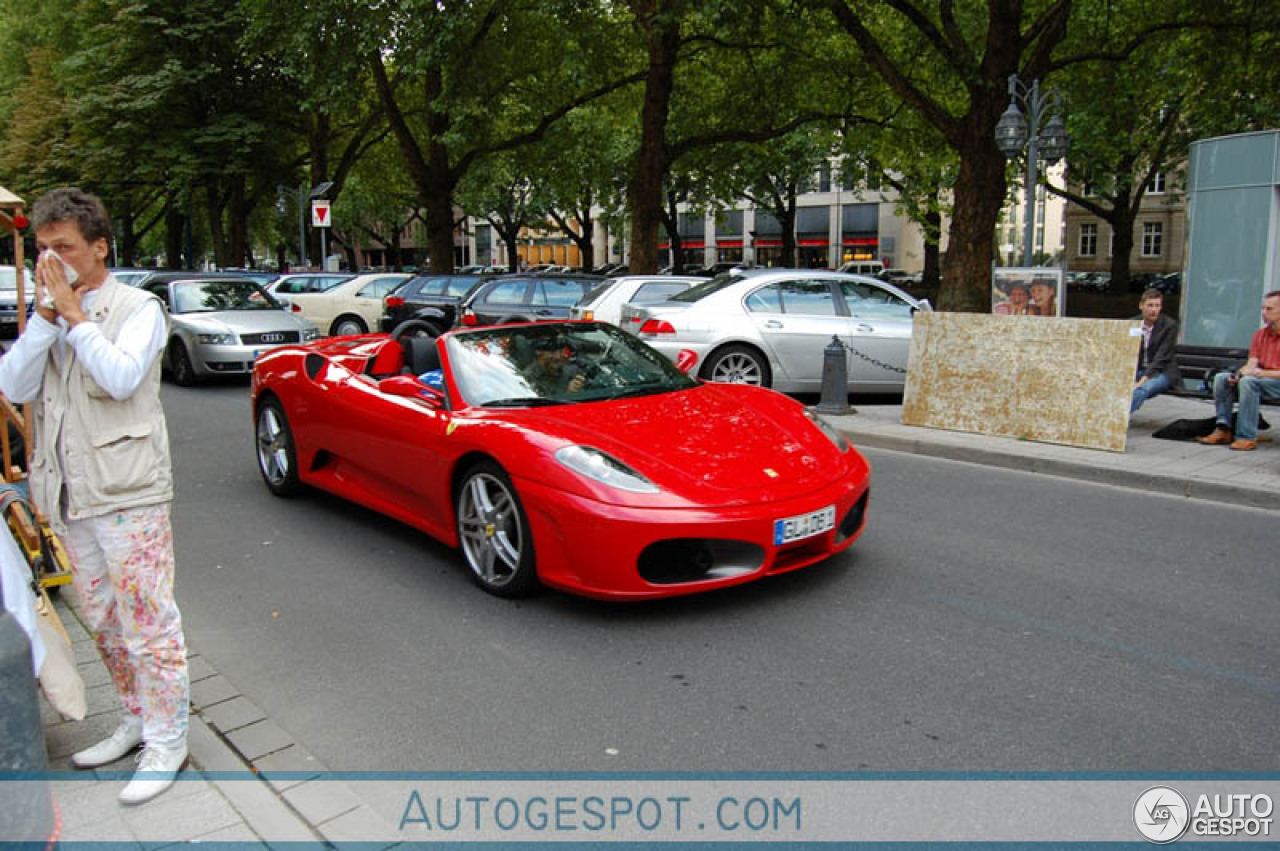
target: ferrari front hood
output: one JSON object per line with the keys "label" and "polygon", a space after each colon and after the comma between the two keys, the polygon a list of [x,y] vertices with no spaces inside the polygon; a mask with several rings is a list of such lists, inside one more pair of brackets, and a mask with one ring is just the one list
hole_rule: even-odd
{"label": "ferrari front hood", "polygon": [[611,402],[581,404],[533,411],[547,431],[570,443],[596,447],[636,470],[666,492],[702,504],[746,505],[803,495],[838,479],[847,472],[846,456],[805,417],[802,407],[785,396],[754,387],[708,384],[684,391]]}

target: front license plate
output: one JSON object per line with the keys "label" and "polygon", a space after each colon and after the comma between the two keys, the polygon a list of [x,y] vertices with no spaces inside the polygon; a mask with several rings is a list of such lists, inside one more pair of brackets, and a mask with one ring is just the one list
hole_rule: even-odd
{"label": "front license plate", "polygon": [[832,505],[807,514],[776,520],[774,526],[774,545],[778,546],[817,535],[830,530],[835,527],[835,506]]}

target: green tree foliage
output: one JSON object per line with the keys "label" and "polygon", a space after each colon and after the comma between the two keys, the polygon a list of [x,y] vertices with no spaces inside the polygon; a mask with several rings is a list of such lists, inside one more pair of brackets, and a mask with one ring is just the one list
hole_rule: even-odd
{"label": "green tree foliage", "polygon": [[[1100,53],[1094,61],[1069,64],[1055,78],[1064,95],[1072,146],[1066,187],[1049,186],[1050,190],[1108,222],[1114,234],[1111,255],[1111,286],[1123,290],[1129,286],[1131,252],[1136,238],[1135,223],[1149,185],[1157,173],[1165,175],[1165,192],[1177,193],[1190,143],[1196,139],[1275,126],[1280,111],[1275,98],[1258,96],[1279,82],[1276,4],[1227,1],[1199,4],[1200,19],[1194,25],[1159,34],[1137,47],[1130,56]],[[1115,42],[1114,30],[1133,32],[1133,23],[1107,16],[1096,18],[1082,16],[1071,44],[1081,57],[1089,55],[1089,44]]]}

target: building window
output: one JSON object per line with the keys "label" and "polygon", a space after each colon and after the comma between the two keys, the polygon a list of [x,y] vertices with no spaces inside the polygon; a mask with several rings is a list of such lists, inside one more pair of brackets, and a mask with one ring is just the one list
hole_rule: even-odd
{"label": "building window", "polygon": [[1157,257],[1162,255],[1162,248],[1163,224],[1159,222],[1148,222],[1143,224],[1142,257]]}
{"label": "building window", "polygon": [[1147,185],[1147,193],[1156,195],[1165,193],[1165,176],[1163,172],[1156,172]]}
{"label": "building window", "polygon": [[1094,257],[1097,253],[1097,224],[1091,223],[1087,223],[1080,226],[1079,245],[1079,256],[1084,257]]}

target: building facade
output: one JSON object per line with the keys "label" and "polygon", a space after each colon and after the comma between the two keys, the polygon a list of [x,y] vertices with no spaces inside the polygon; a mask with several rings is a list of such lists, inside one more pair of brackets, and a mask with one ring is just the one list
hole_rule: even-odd
{"label": "building facade", "polygon": [[[834,268],[853,260],[880,260],[888,268],[899,268],[915,274],[924,268],[925,238],[922,228],[897,212],[896,193],[874,189],[845,189],[827,175],[815,182],[819,190],[798,195],[796,225],[797,265],[809,268]],[[745,201],[730,208],[708,213],[681,211],[678,225],[686,265],[695,267],[727,262],[769,267],[781,263],[783,239],[779,220]],[[582,253],[563,233],[529,230],[521,235],[517,265],[557,264],[580,267]],[[506,246],[497,241],[493,228],[474,216],[468,221],[470,262],[494,265],[509,265]],[[627,263],[627,231],[609,228],[599,217],[593,223],[594,264]],[[670,241],[664,237],[659,243],[660,254],[671,250]],[[941,249],[945,250],[946,221]],[[668,252],[663,264],[673,262]]]}
{"label": "building facade", "polygon": [[[1130,255],[1130,274],[1134,276],[1159,275],[1181,271],[1185,263],[1186,209],[1185,197],[1173,185],[1174,176],[1158,172],[1149,184],[1134,223],[1133,246]],[[1066,238],[1065,255],[1068,269],[1073,272],[1105,272],[1110,270],[1114,251],[1114,234],[1111,225],[1077,204],[1071,203],[1066,208]]]}

